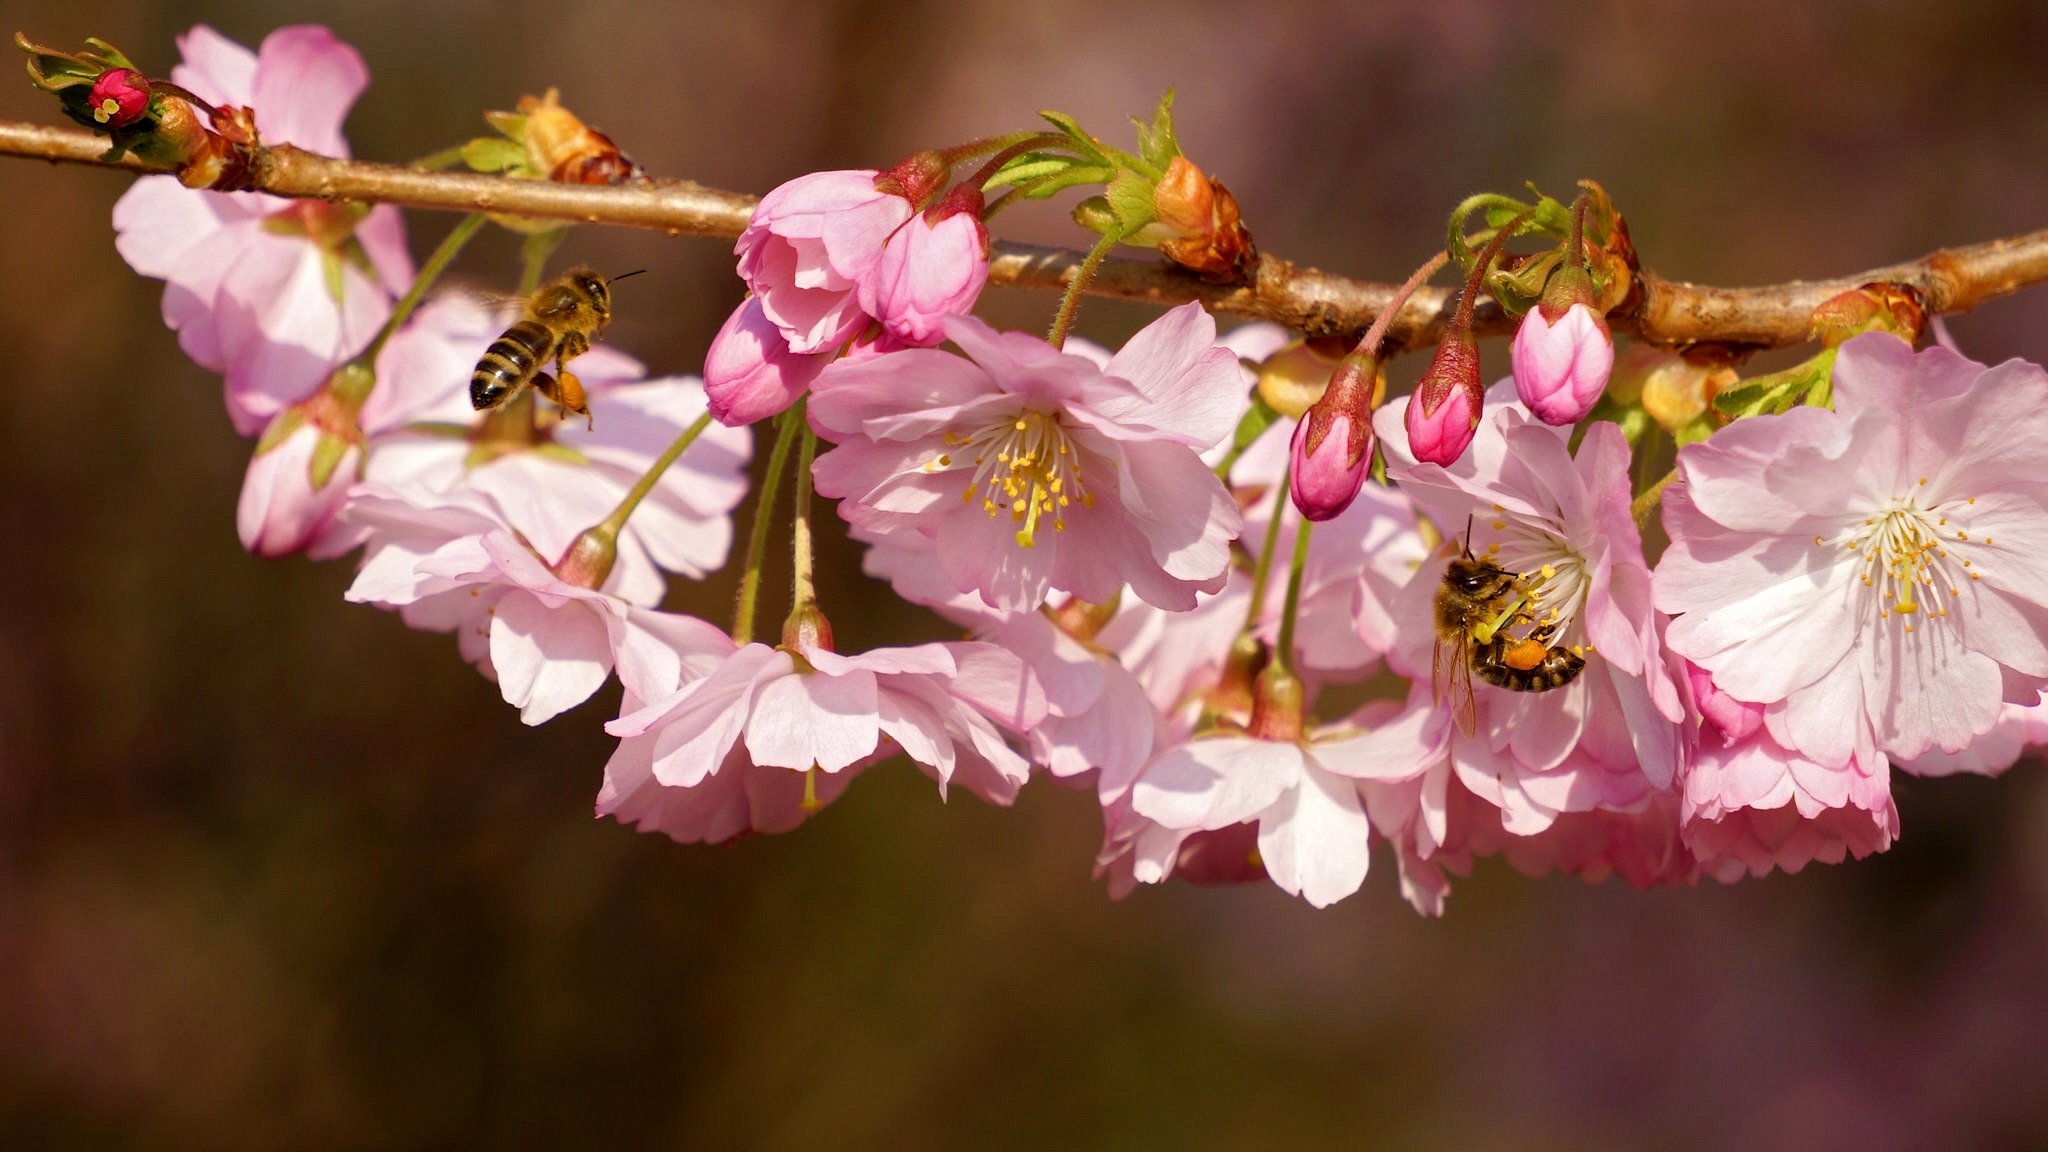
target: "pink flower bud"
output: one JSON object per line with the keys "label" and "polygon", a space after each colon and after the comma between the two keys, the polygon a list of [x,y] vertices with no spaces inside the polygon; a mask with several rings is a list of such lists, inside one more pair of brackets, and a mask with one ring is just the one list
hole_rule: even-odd
{"label": "pink flower bud", "polygon": [[765,316],[761,296],[750,297],[732,314],[711,343],[704,366],[704,384],[711,413],[722,424],[735,427],[750,424],[782,412],[802,396],[833,356],[831,352],[804,354],[791,352],[780,328]]}
{"label": "pink flower bud", "polygon": [[943,341],[942,322],[946,316],[968,314],[986,282],[988,270],[987,234],[980,215],[983,205],[981,193],[971,185],[958,185],[930,210],[910,220],[890,238],[871,274],[860,286],[860,305],[895,337],[911,345],[926,346]]}
{"label": "pink flower bud", "polygon": [[1377,401],[1380,376],[1378,361],[1368,356],[1351,356],[1342,361],[1330,378],[1321,398],[1305,413],[1297,425],[1290,446],[1290,495],[1297,509],[1310,521],[1325,521],[1337,517],[1353,502],[1362,486],[1373,445],[1372,411]]}
{"label": "pink flower bud", "polygon": [[1418,461],[1448,466],[1462,456],[1472,440],[1480,420],[1484,399],[1476,344],[1469,331],[1451,333],[1439,344],[1435,358],[1410,398],[1405,411],[1405,424],[1412,454]]}
{"label": "pink flower bud", "polygon": [[150,96],[149,82],[142,74],[132,69],[116,68],[103,73],[91,87],[89,101],[94,121],[111,129],[124,128],[136,122],[147,112]]}
{"label": "pink flower bud", "polygon": [[1518,396],[1538,418],[1551,425],[1570,425],[1586,417],[1605,389],[1614,363],[1614,345],[1604,319],[1584,303],[1574,303],[1554,320],[1547,304],[1530,309],[1512,341],[1512,369]]}
{"label": "pink flower bud", "polygon": [[1363,484],[1372,441],[1370,422],[1355,421],[1349,413],[1339,413],[1325,420],[1326,411],[1319,405],[1298,422],[1290,447],[1290,495],[1297,509],[1310,521],[1327,521],[1341,514],[1356,497]]}

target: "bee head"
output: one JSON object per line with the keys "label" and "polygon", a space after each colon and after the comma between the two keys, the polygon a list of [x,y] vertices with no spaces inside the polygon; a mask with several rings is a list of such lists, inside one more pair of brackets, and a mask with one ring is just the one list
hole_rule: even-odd
{"label": "bee head", "polygon": [[599,316],[608,318],[611,312],[609,283],[605,278],[588,268],[580,268],[571,272],[569,276],[574,285],[584,293]]}

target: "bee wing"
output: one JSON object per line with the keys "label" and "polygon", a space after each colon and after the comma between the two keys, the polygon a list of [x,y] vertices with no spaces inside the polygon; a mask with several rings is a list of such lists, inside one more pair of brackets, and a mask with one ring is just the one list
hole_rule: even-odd
{"label": "bee wing", "polygon": [[1439,638],[1433,649],[1432,662],[1432,700],[1436,706],[1449,708],[1460,731],[1468,737],[1476,731],[1476,707],[1472,682],[1470,643],[1469,637],[1462,635],[1455,638]]}

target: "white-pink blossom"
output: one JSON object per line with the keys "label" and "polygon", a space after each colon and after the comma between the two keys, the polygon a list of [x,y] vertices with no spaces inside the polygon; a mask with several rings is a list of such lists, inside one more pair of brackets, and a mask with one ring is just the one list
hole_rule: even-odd
{"label": "white-pink blossom", "polygon": [[957,590],[977,592],[989,605],[1017,611],[1035,607],[1056,589],[1100,604],[1128,585],[1136,596],[1166,608],[1190,609],[1198,593],[1222,588],[1242,518],[1229,494],[1198,456],[1230,431],[1247,383],[1235,356],[1215,343],[1213,321],[1198,305],[1175,308],[1136,335],[1105,367],[1022,334],[998,333],[971,317],[949,317],[944,330],[967,356],[919,348],[829,367],[814,385],[809,414],[814,428],[838,445],[815,462],[818,491],[841,500],[840,515],[872,533],[923,532],[935,540],[940,561]]}
{"label": "white-pink blossom", "polygon": [[1834,410],[1810,406],[1738,421],[1679,453],[1678,484],[1663,499],[1664,522],[1673,542],[1656,571],[1656,603],[1673,616],[1668,642],[1733,698],[1764,705],[1772,739],[1810,760],[1833,768],[1963,749],[1997,723],[2002,702],[2032,703],[2048,672],[2048,375],[2036,365],[2015,361],[1988,369],[1940,347],[1917,353],[1894,336],[1870,333],[1842,344],[1833,371]]}
{"label": "white-pink blossom", "polygon": [[560,557],[539,555],[486,494],[468,490],[442,496],[363,483],[353,491],[341,516],[368,536],[363,565],[345,598],[398,610],[410,627],[455,633],[462,656],[499,685],[506,701],[521,709],[524,722],[536,725],[586,700],[609,676],[629,622],[629,603],[609,591],[620,578],[616,571],[602,588],[589,588],[562,578],[551,567]]}
{"label": "white-pink blossom", "polygon": [[[253,436],[287,406],[308,396],[340,361],[364,347],[390,314],[391,300],[413,277],[398,209],[186,189],[169,175],[139,179],[114,207],[118,252],[137,271],[166,281],[162,312],[187,354],[204,367],[225,372],[228,409],[239,432]],[[349,155],[339,125],[369,78],[359,54],[323,27],[304,25],[278,29],[253,53],[200,24],[178,39],[185,61],[172,70],[172,80],[210,103],[254,106],[262,140],[333,156]]]}
{"label": "white-pink blossom", "polygon": [[[728,641],[715,669],[614,720],[606,729],[622,739],[608,791],[623,796],[655,788],[689,790],[711,785],[755,795],[776,785],[752,779],[756,774],[782,772],[796,779],[813,770],[829,776],[860,768],[899,750],[937,778],[943,796],[950,785],[960,784],[993,803],[1008,804],[1028,777],[1029,764],[1005,742],[1003,731],[1023,731],[1045,714],[1045,698],[1018,658],[987,643],[932,644],[843,655],[805,644],[796,651],[761,644],[735,645]],[[746,776],[747,781],[716,780],[730,771]]]}
{"label": "white-pink blossom", "polygon": [[[1258,858],[1277,887],[1322,908],[1356,891],[1368,873],[1370,828],[1359,789],[1362,781],[1407,770],[1380,754],[1386,740],[1348,724],[1323,728],[1300,740],[1268,739],[1237,731],[1213,731],[1166,749],[1142,770],[1130,793],[1132,811],[1168,834],[1218,833],[1237,825],[1256,824]],[[1158,859],[1169,840],[1177,853],[1179,838],[1154,831],[1159,847],[1141,851],[1140,862],[1151,862],[1134,874],[1142,882],[1158,882],[1174,869]],[[1369,707],[1358,720],[1366,725],[1394,711],[1384,704]]]}

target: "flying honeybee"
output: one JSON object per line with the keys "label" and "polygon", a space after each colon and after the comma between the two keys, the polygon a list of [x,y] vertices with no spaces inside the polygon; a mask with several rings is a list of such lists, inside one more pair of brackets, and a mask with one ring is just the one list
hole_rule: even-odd
{"label": "flying honeybee", "polygon": [[[1552,644],[1555,624],[1538,624],[1526,610],[1527,598],[1519,576],[1471,555],[1469,523],[1464,548],[1447,566],[1434,603],[1437,638],[1432,661],[1432,697],[1438,705],[1448,704],[1461,731],[1469,735],[1475,730],[1475,710],[1472,682],[1473,673],[1488,683],[1513,691],[1539,692],[1561,687],[1578,676],[1586,664],[1583,656],[1572,649]],[[1509,635],[1509,627],[1528,626],[1520,636]]]}
{"label": "flying honeybee", "polygon": [[[638,273],[634,272],[608,279],[586,267],[576,267],[538,289],[524,303],[522,317],[492,343],[477,364],[469,384],[473,408],[484,411],[508,402],[528,384],[567,413],[581,415],[592,425],[585,389],[575,375],[567,370],[564,363],[586,352],[611,319],[610,283]],[[550,360],[554,361],[554,374],[544,370]]]}

